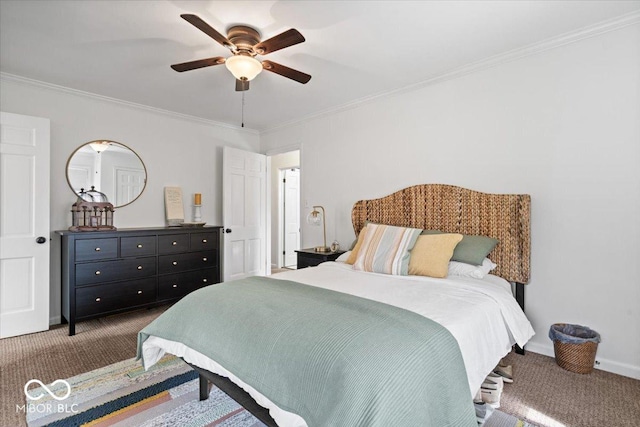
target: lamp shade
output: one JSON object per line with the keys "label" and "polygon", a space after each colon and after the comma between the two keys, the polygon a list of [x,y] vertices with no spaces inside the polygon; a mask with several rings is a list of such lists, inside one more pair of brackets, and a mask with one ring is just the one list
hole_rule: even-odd
{"label": "lamp shade", "polygon": [[229,58],[225,61],[226,66],[236,79],[249,81],[253,79],[261,72],[263,68],[261,62],[252,57],[244,55],[236,55]]}
{"label": "lamp shade", "polygon": [[307,223],[314,226],[320,226],[323,220],[322,213],[315,209],[314,210],[310,212],[307,216]]}
{"label": "lamp shade", "polygon": [[323,245],[314,248],[316,252],[331,252],[330,248],[326,244],[326,226],[325,211],[322,206],[313,206],[313,210],[307,215],[307,223],[314,226],[318,226],[323,225]]}

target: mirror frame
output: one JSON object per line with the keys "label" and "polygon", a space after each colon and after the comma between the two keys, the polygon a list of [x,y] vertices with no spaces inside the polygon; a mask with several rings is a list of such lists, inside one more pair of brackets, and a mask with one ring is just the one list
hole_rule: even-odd
{"label": "mirror frame", "polygon": [[74,195],[74,196],[78,197],[78,195],[75,191],[70,181],[69,176],[69,167],[72,159],[77,152],[89,144],[97,142],[101,142],[114,143],[125,148],[135,155],[138,159],[142,165],[143,170],[145,175],[144,184],[139,194],[134,199],[127,203],[122,205],[116,205],[110,201],[113,205],[114,209],[118,209],[123,207],[129,205],[137,200],[144,192],[146,188],[148,179],[148,172],[145,164],[141,157],[132,149],[128,146],[120,142],[112,140],[106,139],[98,139],[96,140],[89,141],[81,145],[74,150],[69,157],[66,163],[65,170],[65,174],[68,185]]}

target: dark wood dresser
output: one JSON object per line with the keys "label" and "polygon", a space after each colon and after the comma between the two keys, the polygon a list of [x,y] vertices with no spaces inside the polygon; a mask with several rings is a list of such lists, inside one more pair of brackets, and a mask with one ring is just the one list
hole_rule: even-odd
{"label": "dark wood dresser", "polygon": [[221,227],[153,228],[121,229],[117,231],[85,232],[56,231],[61,236],[62,256],[62,316],[69,324],[69,335],[75,335],[75,323],[79,321],[175,301],[192,291],[221,281]]}

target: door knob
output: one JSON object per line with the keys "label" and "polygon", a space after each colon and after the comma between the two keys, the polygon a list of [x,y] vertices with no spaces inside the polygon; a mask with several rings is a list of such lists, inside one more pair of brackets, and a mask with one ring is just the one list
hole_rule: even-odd
{"label": "door knob", "polygon": [[42,236],[36,238],[36,242],[39,244],[44,244],[46,242],[46,238]]}
{"label": "door knob", "polygon": [[225,233],[230,233],[233,231],[229,228],[227,228],[226,230],[225,228]]}

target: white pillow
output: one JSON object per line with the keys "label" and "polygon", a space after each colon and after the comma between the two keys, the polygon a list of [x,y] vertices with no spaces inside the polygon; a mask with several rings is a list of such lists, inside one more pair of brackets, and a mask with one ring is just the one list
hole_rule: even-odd
{"label": "white pillow", "polygon": [[340,255],[335,261],[338,262],[346,262],[346,261],[349,257],[351,253],[351,251],[346,251],[346,252]]}
{"label": "white pillow", "polygon": [[483,261],[482,265],[477,266],[465,263],[458,262],[454,261],[450,261],[449,264],[448,276],[468,277],[478,279],[483,279],[489,272],[497,267],[490,259],[486,258]]}

